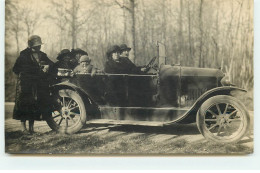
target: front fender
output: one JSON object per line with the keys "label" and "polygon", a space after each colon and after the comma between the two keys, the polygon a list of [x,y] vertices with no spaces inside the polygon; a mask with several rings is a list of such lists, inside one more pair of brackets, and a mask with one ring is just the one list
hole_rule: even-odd
{"label": "front fender", "polygon": [[[204,102],[211,97],[218,95],[228,95],[235,96],[236,94],[236,92],[247,92],[247,91],[241,88],[230,86],[223,86],[221,87],[214,88],[212,89],[207,91],[200,96],[191,107],[182,117],[182,118],[178,120],[178,123],[192,123],[196,121],[196,114],[199,109]],[[172,124],[172,122],[168,123],[166,124]]]}
{"label": "front fender", "polygon": [[246,90],[241,88],[230,86],[224,86],[215,88],[212,89],[207,91],[200,96],[193,105],[192,108],[198,106],[200,107],[201,104],[210,97],[217,95],[230,95],[235,96],[233,91],[243,92],[247,92]]}

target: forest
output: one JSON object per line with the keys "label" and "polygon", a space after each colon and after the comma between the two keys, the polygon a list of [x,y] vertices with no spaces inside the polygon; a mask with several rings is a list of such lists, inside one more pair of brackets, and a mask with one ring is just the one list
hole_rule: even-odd
{"label": "forest", "polygon": [[103,65],[106,60],[106,52],[109,46],[116,44],[120,44],[125,43],[132,48],[130,55],[130,59],[138,65],[145,65],[152,57],[156,56],[156,42],[158,41],[164,44],[166,48],[167,64],[179,64],[183,66],[206,68],[220,68],[228,75],[232,83],[248,90],[253,91],[254,82],[253,59],[254,37],[253,19],[254,9],[254,4],[253,0],[5,0],[5,101],[14,101],[16,77],[12,71],[13,64],[18,56],[20,51],[26,48],[28,37],[33,34],[41,36],[44,43],[42,50],[47,54],[49,58],[55,62],[58,53],[65,48],[69,49],[80,48],[87,51],[92,60],[98,68],[103,69]]}

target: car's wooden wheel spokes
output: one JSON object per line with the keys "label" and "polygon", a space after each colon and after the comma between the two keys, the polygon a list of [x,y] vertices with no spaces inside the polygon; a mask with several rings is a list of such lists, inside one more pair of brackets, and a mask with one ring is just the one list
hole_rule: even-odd
{"label": "car's wooden wheel spokes", "polygon": [[237,142],[243,138],[249,130],[250,124],[250,119],[249,114],[246,109],[244,105],[237,99],[231,96],[227,95],[218,95],[211,97],[204,102],[201,106],[197,114],[196,120],[198,128],[202,135],[207,139],[220,143],[233,143]]}
{"label": "car's wooden wheel spokes", "polygon": [[51,102],[52,100],[51,116],[46,117],[46,121],[50,128],[61,133],[63,133],[72,134],[77,132],[82,128],[86,121],[86,112],[84,103],[80,95],[75,91],[68,89],[57,89],[59,90],[54,90],[52,93],[52,97]]}
{"label": "car's wooden wheel spokes", "polygon": [[58,99],[60,103],[61,107],[58,109],[54,109],[56,110],[52,112],[52,116],[53,120],[57,123],[58,126],[63,126],[66,128],[73,126],[76,123],[80,120],[80,111],[79,106],[77,102],[71,98],[67,97],[62,97]]}
{"label": "car's wooden wheel spokes", "polygon": [[62,123],[63,118],[61,118],[58,124],[60,127],[61,121]]}
{"label": "car's wooden wheel spokes", "polygon": [[218,115],[222,114],[220,108],[219,109],[219,104],[216,104],[217,109],[218,111]]}
{"label": "car's wooden wheel spokes", "polygon": [[204,122],[207,129],[212,135],[219,137],[229,137],[236,134],[239,130],[241,126],[243,119],[239,116],[236,115],[240,112],[233,106],[228,103],[217,103],[213,105],[206,111]]}

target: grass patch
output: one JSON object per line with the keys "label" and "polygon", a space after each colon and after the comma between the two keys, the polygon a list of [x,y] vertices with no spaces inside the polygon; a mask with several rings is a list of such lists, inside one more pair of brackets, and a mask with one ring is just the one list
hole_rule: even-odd
{"label": "grass patch", "polygon": [[[106,131],[98,131],[94,133],[82,133],[70,135],[58,134],[50,132],[40,134],[38,133],[31,135],[24,135],[18,131],[13,132],[6,132],[5,136],[6,138],[6,153],[42,153],[49,154],[47,153],[58,154],[110,154],[115,155],[122,154],[126,155],[139,154],[145,155],[154,154],[186,154],[190,155],[197,154],[248,154],[253,152],[253,147],[248,147],[242,144],[220,144],[203,140],[194,142],[190,142],[184,138],[175,137],[175,138],[160,138],[156,139],[156,135],[152,134],[136,133],[127,133],[115,132],[111,133]],[[111,135],[107,135],[108,132]]]}
{"label": "grass patch", "polygon": [[55,154],[68,153],[91,153],[91,151],[95,148],[105,144],[105,141],[101,138],[95,136],[89,136],[85,138],[79,135],[62,135],[58,134],[38,135],[37,134],[31,135],[27,135],[11,133],[7,133],[9,134],[6,134],[6,152],[11,153],[51,153]]}

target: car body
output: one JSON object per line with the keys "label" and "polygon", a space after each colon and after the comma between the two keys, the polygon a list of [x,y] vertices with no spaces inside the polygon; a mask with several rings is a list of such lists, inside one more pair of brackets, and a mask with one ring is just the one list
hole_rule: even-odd
{"label": "car body", "polygon": [[71,75],[69,70],[65,70],[67,74],[62,76],[62,81],[52,86],[53,105],[52,116],[46,121],[52,129],[65,133],[77,133],[86,123],[101,124],[141,125],[150,126],[167,126],[176,123],[192,123],[196,122],[200,131],[206,138],[217,142],[230,143],[239,141],[247,132],[249,127],[249,115],[244,105],[238,100],[232,96],[232,92],[247,92],[230,84],[223,72],[219,69],[188,67],[183,67],[179,65],[168,65],[164,62],[166,57],[161,55],[159,51],[153,71],[143,74],[117,74],[97,73],[94,77],[90,74],[75,74]]}

